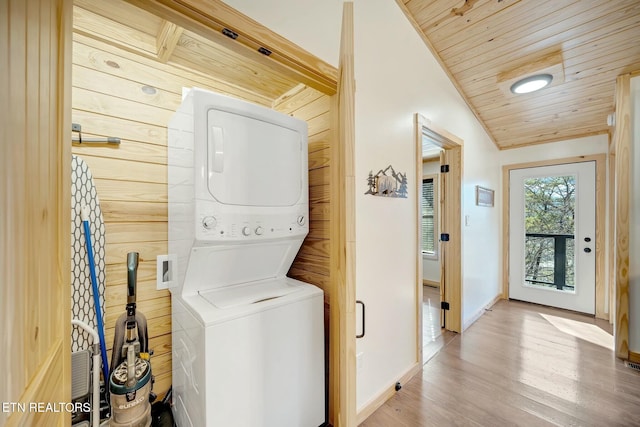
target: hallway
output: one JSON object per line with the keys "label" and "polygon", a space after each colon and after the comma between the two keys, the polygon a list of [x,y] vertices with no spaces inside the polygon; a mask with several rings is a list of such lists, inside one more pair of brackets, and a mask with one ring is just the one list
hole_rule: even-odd
{"label": "hallway", "polygon": [[406,426],[447,426],[451,425],[494,426],[518,425],[523,426],[640,426],[640,373],[627,367],[612,354],[613,341],[610,323],[575,313],[514,301],[500,301],[462,335],[458,335],[424,366],[423,372],[415,377],[360,426],[369,427]]}

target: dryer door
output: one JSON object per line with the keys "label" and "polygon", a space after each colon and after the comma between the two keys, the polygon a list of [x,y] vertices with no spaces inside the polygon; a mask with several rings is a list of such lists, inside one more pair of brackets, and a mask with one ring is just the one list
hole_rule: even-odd
{"label": "dryer door", "polygon": [[304,160],[303,156],[303,135],[297,130],[288,128],[255,118],[214,109],[210,109],[207,114],[207,179],[209,192],[220,203],[245,206],[293,206],[298,202],[302,194]]}

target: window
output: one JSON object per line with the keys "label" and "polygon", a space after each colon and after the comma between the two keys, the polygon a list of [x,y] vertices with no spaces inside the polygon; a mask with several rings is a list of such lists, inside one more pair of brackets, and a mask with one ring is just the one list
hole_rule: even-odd
{"label": "window", "polygon": [[435,257],[437,244],[436,234],[437,232],[436,201],[435,192],[436,194],[435,181],[433,177],[423,179],[422,184],[422,251],[424,255]]}

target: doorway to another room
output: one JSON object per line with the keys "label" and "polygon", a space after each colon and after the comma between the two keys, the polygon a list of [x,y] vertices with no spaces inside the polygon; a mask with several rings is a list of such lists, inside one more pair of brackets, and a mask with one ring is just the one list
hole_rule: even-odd
{"label": "doorway to another room", "polygon": [[443,130],[436,131],[426,118],[416,114],[416,154],[418,159],[417,174],[421,179],[418,180],[418,225],[419,229],[417,247],[418,263],[417,274],[418,360],[423,364],[429,360],[461,330],[460,241],[461,153],[461,140]]}

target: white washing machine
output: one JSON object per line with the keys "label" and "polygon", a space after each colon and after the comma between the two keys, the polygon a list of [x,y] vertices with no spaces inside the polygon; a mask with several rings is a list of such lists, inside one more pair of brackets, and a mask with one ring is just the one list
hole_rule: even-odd
{"label": "white washing machine", "polygon": [[262,107],[199,89],[191,89],[169,124],[169,281],[172,294],[173,410],[178,426],[317,427],[325,422],[324,329],[323,292],[314,286],[285,276],[308,230],[307,126],[304,122]]}

